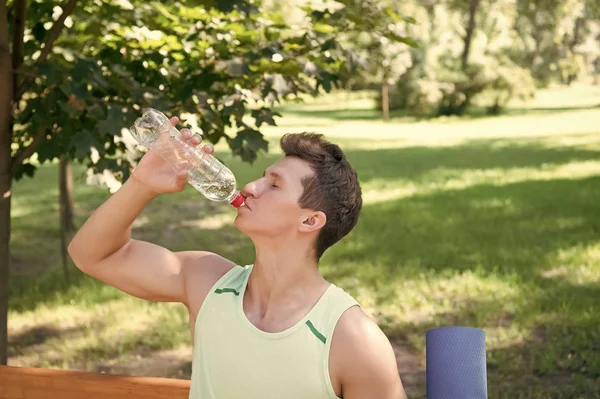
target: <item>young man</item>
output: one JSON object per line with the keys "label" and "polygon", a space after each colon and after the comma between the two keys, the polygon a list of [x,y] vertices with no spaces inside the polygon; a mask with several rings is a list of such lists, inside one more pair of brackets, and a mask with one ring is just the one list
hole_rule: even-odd
{"label": "young man", "polygon": [[[328,282],[319,274],[318,261],[325,250],[346,235],[355,226],[362,206],[361,191],[356,174],[339,147],[314,134],[285,135],[280,142],[285,156],[266,170],[264,176],[244,186],[246,204],[238,209],[235,226],[253,241],[257,257],[252,265],[240,266],[216,254],[205,251],[172,252],[160,246],[133,239],[131,233],[132,223],[148,203],[158,195],[182,191],[186,184],[186,172],[177,173],[159,156],[151,150],[144,156],[126,183],[91,215],[69,245],[69,252],[76,265],[87,274],[134,296],[153,301],[180,302],[187,306],[194,345],[190,399],[252,399],[277,398],[318,399],[400,399],[406,397],[400,380],[393,350],[387,338],[376,324],[364,314],[357,302],[340,288]],[[184,128],[181,135],[192,145],[198,145],[201,139]],[[203,150],[212,153],[213,147],[205,146]],[[171,123],[177,126],[178,118],[171,118]]]}

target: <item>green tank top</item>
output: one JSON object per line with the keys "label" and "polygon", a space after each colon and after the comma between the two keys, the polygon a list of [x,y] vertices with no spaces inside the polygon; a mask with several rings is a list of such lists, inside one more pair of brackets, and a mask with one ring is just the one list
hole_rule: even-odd
{"label": "green tank top", "polygon": [[248,320],[243,310],[243,297],[253,265],[235,267],[217,281],[207,296],[197,316],[194,341],[190,394],[189,399],[265,399],[269,398],[304,399],[337,399],[329,375],[329,355],[332,337],[335,326],[343,312],[354,305],[360,306],[357,301],[339,287],[331,284],[307,315],[294,326],[282,332],[268,333],[259,329]]}

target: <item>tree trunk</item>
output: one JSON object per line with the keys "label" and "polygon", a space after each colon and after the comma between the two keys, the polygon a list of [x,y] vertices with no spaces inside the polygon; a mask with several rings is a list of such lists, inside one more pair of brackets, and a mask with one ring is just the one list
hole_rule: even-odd
{"label": "tree trunk", "polygon": [[475,30],[476,26],[476,13],[480,4],[480,0],[469,0],[468,17],[469,18],[465,36],[464,41],[464,47],[462,57],[462,65],[463,71],[468,64],[468,60],[470,51],[473,34]]}
{"label": "tree trunk", "polygon": [[[569,50],[571,55],[575,55],[575,47],[580,43],[581,39],[581,32],[585,27],[586,19],[582,17],[578,17],[575,22],[573,32],[573,37],[569,45]],[[577,73],[573,74],[569,74],[567,78],[567,82],[566,83],[569,87],[576,78],[577,78],[578,74]]]}
{"label": "tree trunk", "polygon": [[537,23],[533,25],[532,39],[534,40],[534,48],[532,54],[529,56],[531,57],[530,68],[535,71],[535,67],[537,66],[538,62],[537,62],[539,55],[541,51],[542,37],[543,32],[541,28],[540,28]]}
{"label": "tree trunk", "polygon": [[6,1],[0,1],[0,124],[0,365],[7,365],[7,359],[8,340],[7,331],[8,293],[10,228],[11,192],[12,177],[11,172],[12,110],[13,82],[12,63],[9,46],[8,27]]}
{"label": "tree trunk", "polygon": [[72,171],[69,159],[66,154],[61,154],[59,166],[59,204],[60,226],[61,253],[64,275],[66,283],[70,285],[69,264],[69,259],[67,250],[70,233],[75,230],[73,206],[73,192]]}
{"label": "tree trunk", "polygon": [[[11,183],[12,179],[7,170],[1,170],[0,173],[0,365],[7,365],[8,336],[7,326],[8,308],[8,288],[10,252],[10,234],[11,192]],[[3,145],[0,154],[0,159],[7,155]],[[7,162],[2,161],[2,169],[6,169],[5,164]]]}
{"label": "tree trunk", "polygon": [[390,115],[389,114],[389,85],[385,80],[382,84],[382,109],[383,119],[385,120],[389,120]]}
{"label": "tree trunk", "polygon": [[436,21],[435,8],[436,4],[435,2],[431,2],[429,3],[425,3],[424,6],[426,10],[428,15],[429,25],[429,41],[434,43],[437,42],[436,39],[435,35],[436,25]]}

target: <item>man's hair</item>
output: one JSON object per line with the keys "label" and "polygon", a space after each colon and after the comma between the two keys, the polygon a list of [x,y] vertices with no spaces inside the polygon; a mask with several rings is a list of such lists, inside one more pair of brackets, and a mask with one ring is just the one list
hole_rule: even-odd
{"label": "man's hair", "polygon": [[310,133],[299,133],[297,134],[286,134],[280,140],[280,146],[286,156],[292,156],[297,157],[308,162],[315,174],[304,178],[302,182],[304,190],[299,200],[299,205],[305,209],[311,209],[324,212],[327,218],[326,223],[319,233],[315,248],[318,261],[326,250],[345,236],[353,229],[357,222],[362,206],[362,194],[357,174],[338,145],[328,142],[322,134]]}

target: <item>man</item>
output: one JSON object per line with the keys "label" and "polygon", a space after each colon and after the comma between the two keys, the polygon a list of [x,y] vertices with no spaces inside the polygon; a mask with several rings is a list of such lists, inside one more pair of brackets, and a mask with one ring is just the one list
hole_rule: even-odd
{"label": "man", "polygon": [[[216,254],[205,251],[172,252],[160,246],[133,239],[131,233],[132,223],[148,203],[159,194],[179,192],[185,188],[187,176],[185,172],[177,173],[151,149],[141,160],[128,181],[92,214],[70,243],[69,252],[78,269],[131,295],[152,301],[181,302],[187,307],[194,346],[190,399],[247,399],[280,398],[315,399],[337,398],[352,399],[400,399],[406,397],[400,380],[393,350],[387,338],[375,323],[364,314],[357,302],[340,288],[327,282],[319,273],[318,262],[325,250],[349,233],[356,223],[362,206],[361,191],[356,174],[339,147],[314,134],[293,134],[283,136],[280,144],[285,156],[266,170],[263,176],[245,186],[246,203],[238,209],[234,225],[253,241],[256,253],[254,264],[240,266]],[[191,145],[198,146],[202,139],[183,128],[182,137]],[[212,154],[212,146],[206,145],[203,150]],[[170,122],[176,127],[179,120],[175,116]]]}

